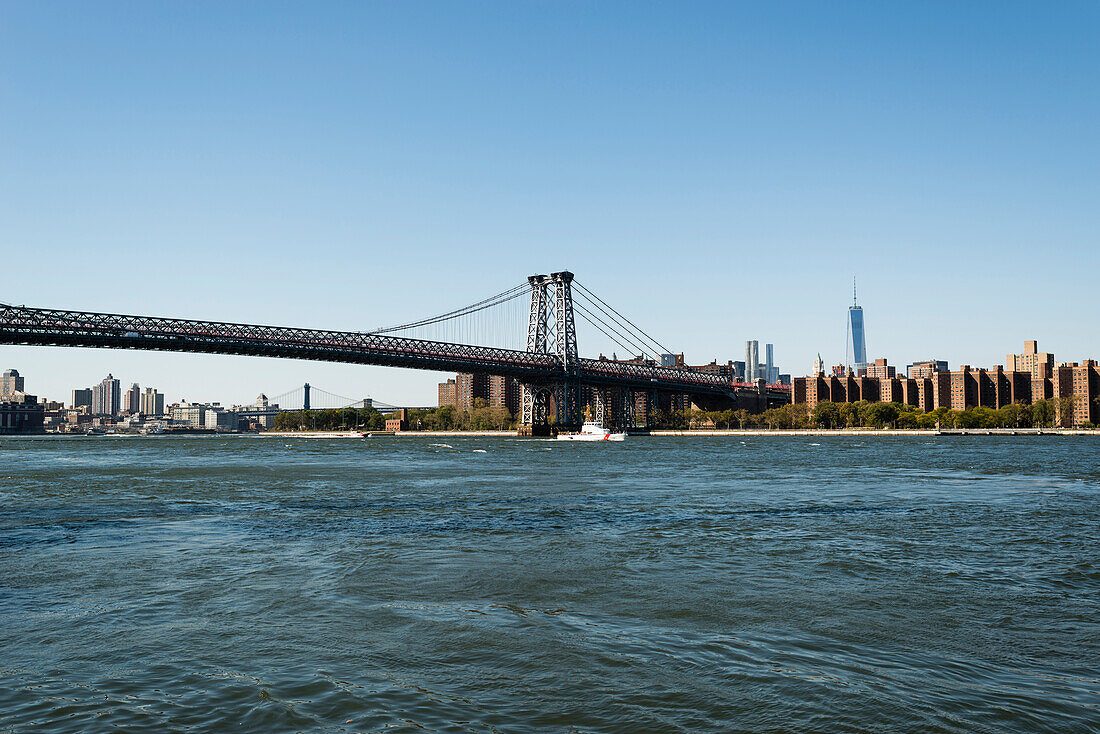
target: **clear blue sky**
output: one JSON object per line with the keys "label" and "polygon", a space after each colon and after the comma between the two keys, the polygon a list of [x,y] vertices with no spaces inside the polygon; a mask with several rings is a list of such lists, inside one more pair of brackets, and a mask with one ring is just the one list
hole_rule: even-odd
{"label": "clear blue sky", "polygon": [[[1100,6],[1095,3],[361,3],[6,3],[0,6],[0,302],[362,330],[450,309],[502,289],[532,273],[566,268],[691,362],[742,358],[745,338],[773,342],[783,371],[805,374],[818,351],[830,362],[842,360],[852,275],[859,277],[869,353],[899,364],[928,356],[992,366],[1032,337],[1062,360],[1100,357],[1100,172]],[[21,369],[30,392],[59,398],[112,372],[124,381],[160,387],[170,398],[241,401],[308,381],[344,395],[372,394],[392,402],[431,402],[440,374],[233,357],[0,347],[0,367]]]}

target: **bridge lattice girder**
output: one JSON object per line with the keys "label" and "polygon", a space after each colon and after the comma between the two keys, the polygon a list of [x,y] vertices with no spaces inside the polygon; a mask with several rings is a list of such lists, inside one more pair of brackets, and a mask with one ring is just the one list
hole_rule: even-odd
{"label": "bridge lattice girder", "polygon": [[[453,372],[474,372],[513,376],[529,383],[553,383],[563,378],[563,367],[557,355],[389,336],[360,332],[337,331],[36,308],[0,304],[0,344],[104,348],[257,356],[376,365]],[[742,388],[719,376],[640,364],[578,359],[577,377],[581,383],[666,391],[734,395]]]}

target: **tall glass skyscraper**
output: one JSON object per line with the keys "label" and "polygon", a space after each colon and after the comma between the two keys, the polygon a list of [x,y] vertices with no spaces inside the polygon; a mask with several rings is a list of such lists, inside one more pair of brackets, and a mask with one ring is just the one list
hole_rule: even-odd
{"label": "tall glass skyscraper", "polygon": [[864,323],[862,307],[858,305],[855,288],[855,283],[853,279],[853,304],[849,309],[849,340],[852,346],[853,365],[856,370],[865,369],[867,365]]}
{"label": "tall glass skyscraper", "polygon": [[745,360],[745,382],[752,382],[759,377],[761,377],[760,373],[759,356],[759,343],[755,340],[746,341]]}

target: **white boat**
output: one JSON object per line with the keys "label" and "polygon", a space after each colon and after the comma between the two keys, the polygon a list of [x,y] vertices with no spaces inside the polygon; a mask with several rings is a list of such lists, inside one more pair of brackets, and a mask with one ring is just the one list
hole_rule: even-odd
{"label": "white boat", "polygon": [[557,436],[557,440],[588,441],[623,441],[626,437],[626,433],[612,433],[610,429],[606,429],[600,424],[595,422],[587,421],[583,425],[581,431],[577,433],[562,433]]}

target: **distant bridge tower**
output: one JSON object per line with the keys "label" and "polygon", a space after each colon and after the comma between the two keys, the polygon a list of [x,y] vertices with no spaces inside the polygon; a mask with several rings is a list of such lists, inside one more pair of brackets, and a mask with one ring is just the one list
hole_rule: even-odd
{"label": "distant bridge tower", "polygon": [[550,400],[552,396],[556,412],[556,424],[560,429],[573,430],[580,427],[580,403],[579,366],[571,284],[573,279],[572,272],[563,271],[549,275],[533,275],[528,278],[531,289],[528,328],[527,352],[552,355],[558,356],[562,369],[561,377],[552,384],[524,383],[522,387],[522,405],[521,432],[537,435],[549,435]]}
{"label": "distant bridge tower", "polygon": [[303,385],[303,409],[308,411],[310,408],[310,385],[308,382]]}

